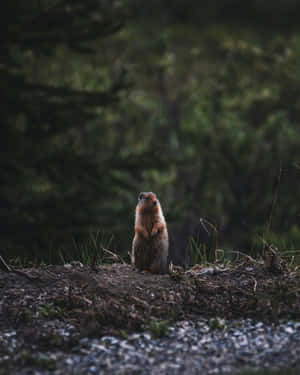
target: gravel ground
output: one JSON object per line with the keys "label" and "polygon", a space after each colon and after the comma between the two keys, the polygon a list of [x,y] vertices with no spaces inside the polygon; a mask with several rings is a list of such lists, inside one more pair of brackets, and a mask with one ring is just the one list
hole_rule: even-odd
{"label": "gravel ground", "polygon": [[[271,367],[276,368],[287,367],[300,369],[300,323],[291,321],[275,325],[252,321],[248,319],[231,321],[213,320],[206,319],[194,322],[186,321],[179,322],[169,329],[167,336],[159,339],[152,338],[150,332],[131,334],[126,340],[111,336],[105,336],[99,339],[81,338],[76,345],[69,351],[36,352],[32,353],[20,350],[20,344],[14,331],[6,332],[0,336],[0,348],[1,346],[0,366],[14,356],[20,368],[11,373],[20,375],[31,374],[79,375],[100,374],[203,374],[232,374],[244,367],[253,368]],[[77,334],[75,328],[70,325],[62,328],[59,321],[54,321],[52,329],[66,341]]]}
{"label": "gravel ground", "polygon": [[[92,266],[85,266],[76,262],[70,265],[29,268],[0,273],[0,375],[44,375],[135,374],[232,374],[244,367],[256,368],[267,367],[279,368],[288,367],[300,367],[300,323],[296,323],[300,318],[299,271],[282,268],[274,272],[262,262],[252,261],[248,259],[234,266],[207,268],[198,265],[186,272],[178,268],[168,275],[156,275],[138,272],[129,265],[120,264]],[[149,332],[140,333],[152,324],[151,332],[162,325],[153,324],[153,319],[176,321],[166,336],[155,340]],[[227,318],[225,322],[215,320],[215,315]],[[127,339],[114,337],[121,335]]]}

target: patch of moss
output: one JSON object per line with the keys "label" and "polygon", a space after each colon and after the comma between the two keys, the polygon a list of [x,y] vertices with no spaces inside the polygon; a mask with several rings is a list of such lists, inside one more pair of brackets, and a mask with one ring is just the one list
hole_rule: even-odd
{"label": "patch of moss", "polygon": [[44,354],[38,353],[40,354],[36,354],[28,350],[24,350],[21,355],[22,361],[25,364],[31,366],[35,366],[42,370],[50,371],[54,371],[56,369],[57,361],[54,359]]}
{"label": "patch of moss", "polygon": [[224,320],[217,317],[216,317],[209,319],[209,324],[211,328],[211,329],[216,330],[214,329],[224,330],[226,327],[225,321]]}
{"label": "patch of moss", "polygon": [[61,318],[65,315],[65,311],[62,307],[58,306],[55,306],[51,304],[44,304],[40,309],[40,313],[43,317],[51,319]]}
{"label": "patch of moss", "polygon": [[151,334],[151,335],[154,339],[159,338],[166,337],[169,331],[169,322],[165,320],[163,321],[158,321],[156,318],[152,317],[149,324],[149,330]]}

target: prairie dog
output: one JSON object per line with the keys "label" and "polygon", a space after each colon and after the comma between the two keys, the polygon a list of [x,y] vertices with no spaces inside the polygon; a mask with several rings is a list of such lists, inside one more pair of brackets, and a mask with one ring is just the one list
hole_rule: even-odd
{"label": "prairie dog", "polygon": [[135,235],[133,240],[132,253],[132,263],[139,271],[147,270],[153,273],[168,273],[168,265],[167,261],[169,244],[168,239],[167,225],[162,211],[160,203],[155,194],[151,192],[143,192],[139,194],[135,218]]}

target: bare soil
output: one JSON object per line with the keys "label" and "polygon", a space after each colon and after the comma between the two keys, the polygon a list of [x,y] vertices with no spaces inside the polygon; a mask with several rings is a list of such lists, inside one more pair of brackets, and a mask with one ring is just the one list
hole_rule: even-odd
{"label": "bare soil", "polygon": [[43,322],[56,319],[74,325],[82,336],[100,336],[104,334],[113,334],[118,335],[147,328],[149,321],[153,317],[171,322],[180,319],[192,319],[196,316],[233,318],[246,317],[262,320],[300,319],[300,272],[282,272],[274,274],[266,269],[263,264],[246,261],[234,267],[226,268],[204,268],[198,265],[186,272],[177,268],[169,275],[154,275],[147,272],[138,272],[131,265],[117,264],[102,266],[84,266],[77,262],[63,266],[51,266],[24,269],[19,272],[0,272],[0,330],[14,329],[27,340],[40,340],[48,335],[43,331]]}

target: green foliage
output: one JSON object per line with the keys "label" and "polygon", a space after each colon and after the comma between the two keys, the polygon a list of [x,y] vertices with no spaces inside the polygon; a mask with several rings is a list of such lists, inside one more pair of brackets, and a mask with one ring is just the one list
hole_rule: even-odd
{"label": "green foliage", "polygon": [[[59,248],[59,256],[60,260],[63,264],[68,263],[72,261],[78,261],[84,264],[93,265],[98,264],[115,262],[119,260],[116,255],[114,258],[114,253],[110,251],[113,240],[113,236],[106,236],[100,232],[95,233],[91,233],[89,238],[88,238],[82,242],[76,242],[74,239],[72,245],[68,244],[67,248]],[[56,263],[59,261],[55,258],[54,263]]]}
{"label": "green foliage", "polygon": [[[196,34],[195,29],[184,35],[185,43],[181,38],[183,34],[174,28],[165,43],[163,52],[157,50],[161,56],[173,56],[166,67],[157,66],[157,87],[151,86],[148,94],[157,99],[157,109],[166,116],[164,125],[157,125],[157,133],[167,133],[165,148],[171,156],[175,153],[180,156],[182,163],[177,162],[175,179],[169,180],[171,185],[167,190],[170,210],[180,207],[178,219],[188,224],[192,217],[195,222],[202,215],[213,217],[226,235],[227,246],[250,248],[252,239],[258,231],[263,235],[269,215],[273,196],[273,185],[282,166],[283,172],[279,187],[278,199],[274,210],[271,231],[287,238],[286,231],[297,223],[299,190],[293,181],[300,180],[295,164],[300,159],[297,126],[298,107],[296,96],[290,95],[287,101],[286,81],[297,90],[294,84],[299,78],[295,64],[299,59],[295,40],[283,37],[278,33],[270,39],[261,38],[254,31],[235,34],[223,28],[210,27],[199,37],[196,51],[193,38]],[[294,75],[294,82],[287,78]]]}
{"label": "green foliage", "polygon": [[210,328],[214,330],[218,329],[219,330],[224,330],[226,328],[226,324],[224,320],[217,317],[213,318],[212,317],[209,321]]}
{"label": "green foliage", "polygon": [[65,313],[64,309],[62,307],[51,305],[53,304],[44,304],[40,309],[40,314],[46,318],[54,319],[59,318],[63,318],[63,317]]}
{"label": "green foliage", "polygon": [[55,370],[57,366],[57,362],[55,359],[45,356],[40,356],[33,361],[35,365],[44,370],[53,371]]}
{"label": "green foliage", "polygon": [[[124,221],[128,214],[128,191],[134,189],[136,182],[141,176],[149,160],[142,152],[123,153],[122,148],[122,133],[118,134],[118,126],[113,119],[126,85],[120,74],[102,57],[91,63],[91,58],[101,44],[105,46],[104,39],[118,31],[123,21],[123,10],[112,2],[94,0],[84,4],[72,1],[57,2],[53,1],[27,2],[26,6],[13,1],[15,8],[7,9],[6,19],[11,21],[5,35],[5,43],[1,45],[1,61],[2,93],[0,167],[0,192],[2,224],[1,229],[1,247],[4,251],[4,255],[11,256],[23,254],[32,259],[37,255],[47,253],[49,248],[66,247],[75,239],[80,242],[89,236],[90,231],[96,232],[100,226],[112,232],[121,224],[114,226],[116,214]],[[95,67],[99,63],[100,67],[95,75]],[[57,249],[52,259],[58,259]],[[97,45],[92,41],[98,39]]]}
{"label": "green foliage", "polygon": [[[205,219],[200,218],[200,222],[202,227],[206,232],[208,241],[205,243],[201,241],[201,237],[199,231],[195,237],[190,237],[189,241],[189,245],[185,253],[185,268],[187,269],[191,266],[198,264],[206,266],[210,264],[215,263],[218,259],[218,251],[219,253],[218,244],[218,231],[216,227],[211,223]],[[223,256],[224,259],[224,253]]]}
{"label": "green foliage", "polygon": [[149,324],[149,330],[151,334],[154,339],[161,338],[167,336],[167,335],[169,331],[169,322],[167,321],[158,321],[156,318],[152,317]]}
{"label": "green foliage", "polygon": [[41,353],[36,354],[28,350],[23,350],[20,354],[21,359],[26,365],[31,366],[37,366],[39,369],[47,371],[53,371],[55,370],[57,365],[57,361],[55,359]]}
{"label": "green foliage", "polygon": [[128,334],[125,330],[121,329],[120,332],[120,337],[121,335],[122,339],[127,340],[129,336],[128,335]]}
{"label": "green foliage", "polygon": [[187,269],[192,266],[198,264],[204,265],[204,266],[208,265],[207,253],[207,249],[205,244],[201,243],[199,245],[195,239],[191,237],[189,243],[189,247],[186,251],[185,258],[185,269]]}
{"label": "green foliage", "polygon": [[[300,139],[299,135],[300,39],[298,20],[290,16],[298,14],[299,4],[294,1],[272,3],[268,1],[240,6],[235,2],[212,1],[205,9],[192,0],[183,5],[179,2],[154,1],[142,7],[134,0],[45,1],[13,1],[1,12],[0,75],[1,79],[0,182],[1,223],[0,242],[2,256],[52,261],[77,259],[88,264],[96,257],[98,262],[103,261],[103,254],[89,238],[100,230],[114,235],[117,251],[127,256],[133,236],[134,209],[138,192],[150,190],[157,192],[166,215],[173,245],[172,252],[184,263],[182,250],[190,243],[192,262],[211,262],[216,241],[207,241],[207,234],[203,233],[194,241],[200,228],[199,218],[208,217],[218,224],[218,243],[223,248],[238,248],[259,253],[262,247],[261,238],[271,241],[282,252],[300,250],[299,207]],[[274,186],[278,187],[276,201],[274,205]],[[273,22],[266,22],[265,17],[271,14]],[[283,172],[277,185],[279,170]]]}

